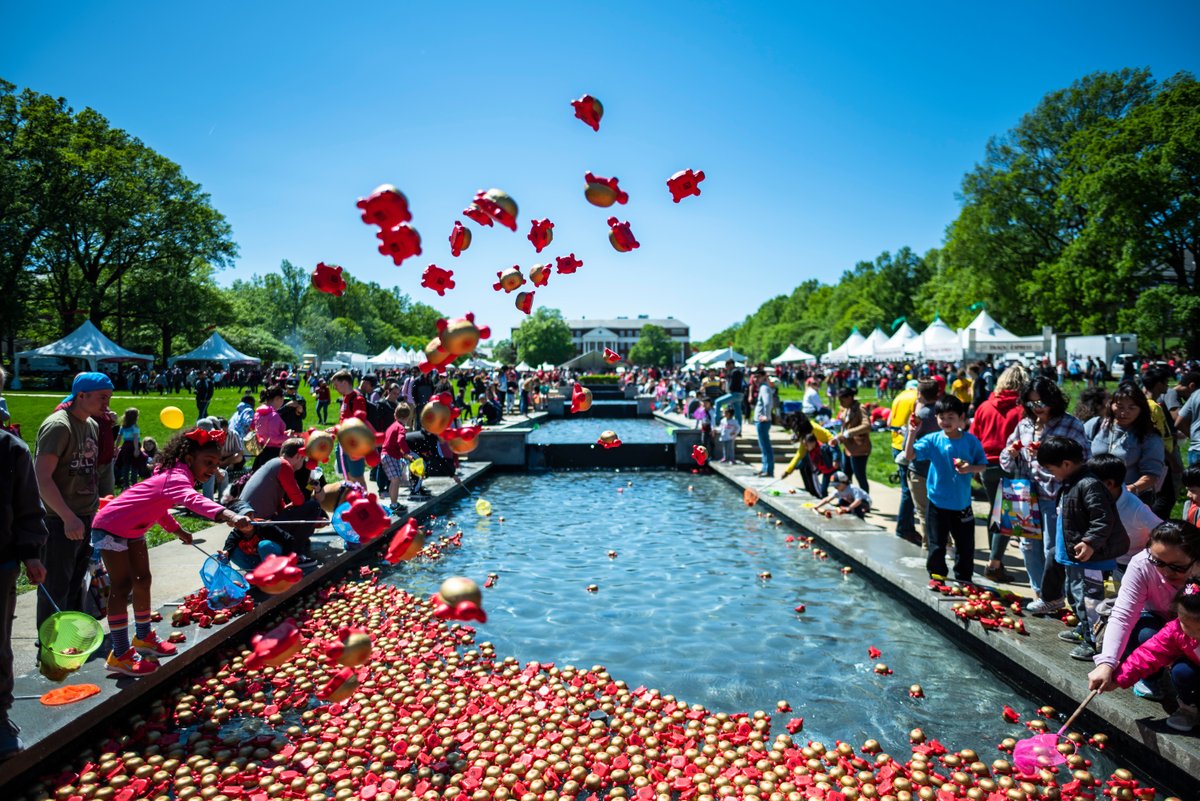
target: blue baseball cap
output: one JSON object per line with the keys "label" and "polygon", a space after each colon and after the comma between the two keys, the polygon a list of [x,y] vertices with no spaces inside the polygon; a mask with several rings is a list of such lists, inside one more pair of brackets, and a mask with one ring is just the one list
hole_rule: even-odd
{"label": "blue baseball cap", "polygon": [[107,390],[112,392],[115,388],[111,380],[106,374],[98,372],[84,372],[76,375],[73,381],[70,394],[62,403],[68,403],[74,400],[78,393]]}

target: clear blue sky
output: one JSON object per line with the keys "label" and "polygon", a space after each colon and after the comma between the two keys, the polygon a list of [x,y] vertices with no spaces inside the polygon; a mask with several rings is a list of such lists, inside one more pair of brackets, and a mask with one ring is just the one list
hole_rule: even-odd
{"label": "clear blue sky", "polygon": [[[136,3],[9,3],[0,35],[0,77],[95,109],[172,159],[207,190],[233,227],[241,258],[220,280],[272,271],[283,257],[310,268],[320,260],[341,263],[357,278],[393,285],[455,317],[469,310],[503,334],[522,318],[509,297],[491,291],[497,269],[573,252],[586,263],[574,276],[555,275],[535,300],[571,316],[674,315],[690,324],[695,339],[708,336],[810,277],[832,282],[856,261],[907,245],[919,251],[938,245],[957,210],[956,192],[963,173],[981,158],[988,137],[1008,129],[1045,94],[1093,71],[1147,65],[1160,80],[1181,69],[1200,71],[1200,3],[1044,2],[1011,3],[439,3]],[[384,181],[397,184],[409,197],[426,252],[398,267],[375,252],[374,230],[360,222],[354,201]],[[520,230],[474,228],[475,244],[458,260],[449,256],[448,233],[477,188],[506,189],[520,204]],[[584,171],[618,176],[632,199],[615,213],[631,222],[642,248],[620,255],[607,244],[606,211],[586,204],[581,191]],[[687,166],[706,171],[703,196],[672,204],[664,180]],[[597,134],[575,119],[568,101],[586,92],[601,98],[607,113]],[[457,287],[442,298],[419,285],[421,271],[430,262],[454,270]],[[531,217],[553,219],[556,240],[539,258],[525,237]]]}

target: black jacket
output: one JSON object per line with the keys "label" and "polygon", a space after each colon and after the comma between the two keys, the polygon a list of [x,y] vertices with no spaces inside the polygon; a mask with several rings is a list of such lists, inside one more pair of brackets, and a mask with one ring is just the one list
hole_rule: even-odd
{"label": "black jacket", "polygon": [[24,442],[7,431],[0,430],[0,563],[21,560],[39,559],[48,534],[44,521],[45,512],[41,501],[31,456]]}
{"label": "black jacket", "polygon": [[1073,559],[1073,547],[1081,542],[1085,542],[1095,550],[1090,562],[1107,561],[1125,555],[1130,545],[1130,540],[1117,512],[1115,502],[1107,488],[1101,481],[1082,468],[1062,483],[1059,491],[1060,517],[1067,554]]}

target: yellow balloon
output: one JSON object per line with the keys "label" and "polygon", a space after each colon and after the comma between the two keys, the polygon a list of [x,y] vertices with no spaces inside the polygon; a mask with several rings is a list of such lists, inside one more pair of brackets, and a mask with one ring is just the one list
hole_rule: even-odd
{"label": "yellow balloon", "polygon": [[409,468],[410,473],[418,477],[424,477],[425,473],[425,464],[422,458],[417,458],[410,463]]}
{"label": "yellow balloon", "polygon": [[170,429],[175,430],[182,428],[184,424],[184,413],[178,407],[170,406],[166,406],[160,412],[160,422],[166,427]]}
{"label": "yellow balloon", "polygon": [[475,511],[481,516],[490,516],[492,512],[492,506],[489,501],[482,499],[478,499],[475,504]]}

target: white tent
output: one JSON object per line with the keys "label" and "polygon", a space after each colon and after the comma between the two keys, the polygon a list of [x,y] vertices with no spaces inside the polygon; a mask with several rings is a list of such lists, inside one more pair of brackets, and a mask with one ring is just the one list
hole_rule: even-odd
{"label": "white tent", "polygon": [[249,356],[239,351],[227,342],[218,332],[214,331],[212,335],[199,346],[190,352],[167,360],[172,365],[180,361],[215,362],[222,363],[227,369],[232,363],[261,364],[261,359]]}
{"label": "white tent", "polygon": [[533,368],[523,360],[515,366],[515,370],[519,372],[527,372],[533,370]]}
{"label": "white tent", "polygon": [[692,367],[701,366],[707,363],[707,358],[717,351],[706,350],[704,351],[700,351],[688,357],[684,364],[687,367]]}
{"label": "white tent", "polygon": [[888,341],[888,336],[878,327],[875,328],[863,341],[863,342],[849,351],[850,358],[859,361],[872,361],[877,358],[876,354],[878,349]]}
{"label": "white tent", "polygon": [[91,321],[87,320],[77,329],[61,339],[54,342],[32,350],[17,352],[12,388],[20,389],[19,370],[20,358],[52,357],[81,359],[87,362],[90,370],[95,371],[100,361],[136,361],[153,362],[153,356],[135,353],[119,346],[103,334]]}
{"label": "white tent", "polygon": [[994,320],[985,309],[964,329],[959,331],[960,341],[964,349],[971,354],[1003,354],[1011,352],[1032,351],[1041,351],[1045,349],[1045,340],[1041,335],[1023,337],[1013,334]]}
{"label": "white tent", "polygon": [[817,357],[798,348],[794,344],[790,344],[779,356],[771,359],[771,364],[780,364],[810,362],[816,361]]}
{"label": "white tent", "polygon": [[709,352],[707,357],[702,363],[707,366],[711,365],[722,364],[731,359],[737,363],[746,363],[747,357],[737,352],[730,347]]}
{"label": "white tent", "polygon": [[820,358],[821,364],[847,363],[850,359],[850,353],[867,339],[855,328],[844,342],[837,348],[822,355]]}
{"label": "white tent", "polygon": [[401,353],[393,346],[389,346],[384,351],[369,359],[370,365],[378,367],[397,367],[406,365],[407,362]]}
{"label": "white tent", "polygon": [[882,360],[903,358],[906,352],[905,348],[912,340],[919,340],[920,335],[905,321],[885,343],[876,349],[876,358]]}
{"label": "white tent", "polygon": [[957,361],[963,359],[963,348],[958,334],[938,317],[930,325],[921,335],[919,352],[926,360],[947,361]]}

